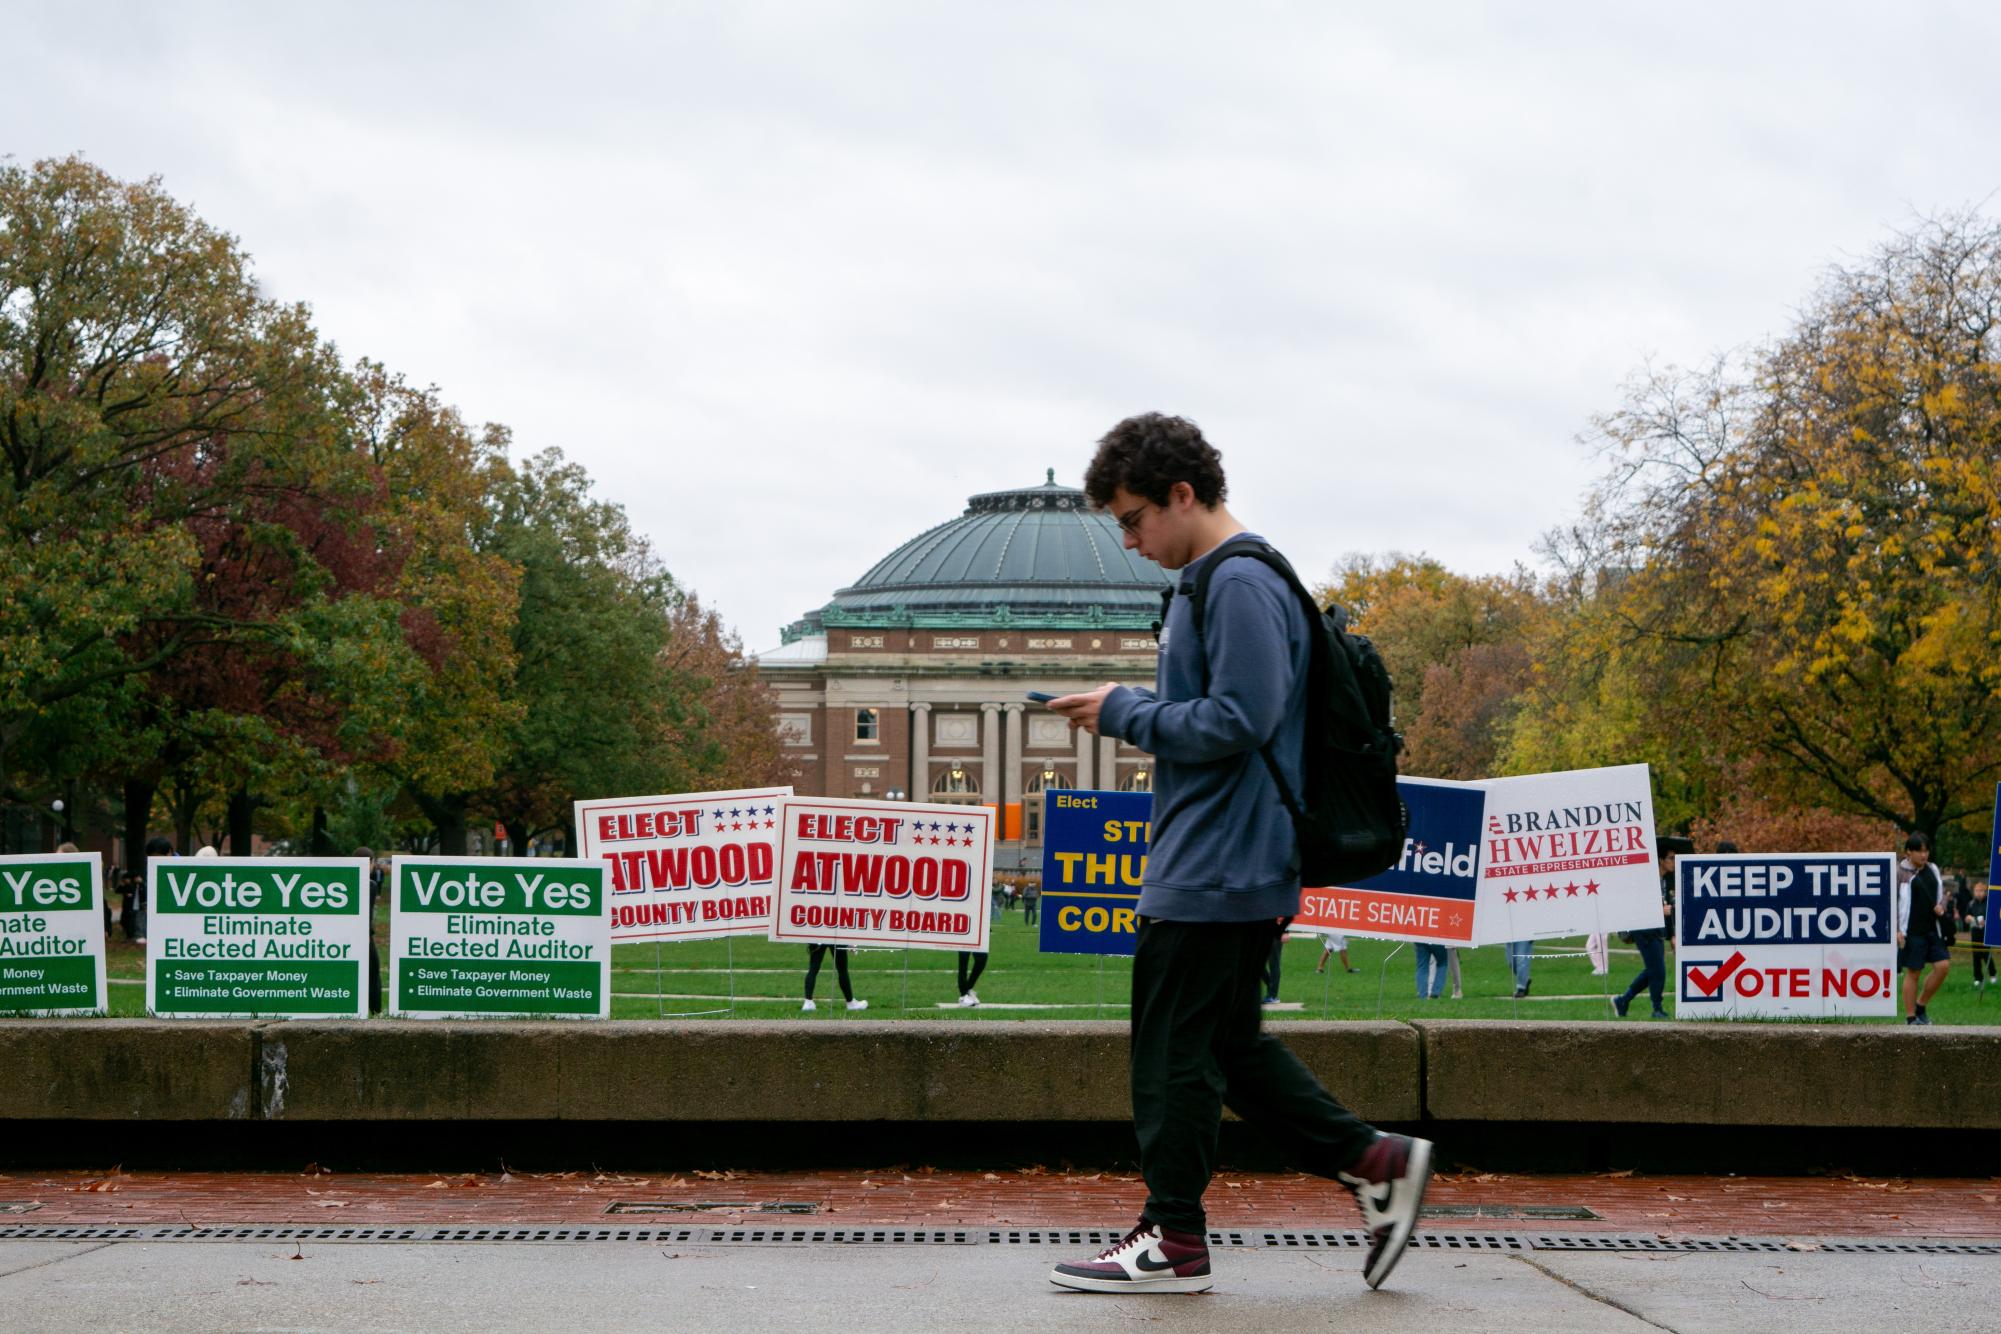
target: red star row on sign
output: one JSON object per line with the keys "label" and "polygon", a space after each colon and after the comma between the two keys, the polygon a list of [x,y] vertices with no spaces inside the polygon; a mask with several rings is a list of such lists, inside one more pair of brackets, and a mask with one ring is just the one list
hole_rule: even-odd
{"label": "red star row on sign", "polygon": [[1597,896],[1601,885],[1594,881],[1589,881],[1581,886],[1575,883],[1558,886],[1553,884],[1541,889],[1532,887],[1522,891],[1510,889],[1504,891],[1504,900],[1512,904],[1524,896],[1531,902],[1540,898],[1555,899],[1561,897]]}

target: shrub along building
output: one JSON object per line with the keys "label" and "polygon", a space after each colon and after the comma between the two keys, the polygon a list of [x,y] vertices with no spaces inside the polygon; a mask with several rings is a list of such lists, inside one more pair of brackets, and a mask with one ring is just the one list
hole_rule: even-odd
{"label": "shrub along building", "polygon": [[1157,650],[1154,632],[1169,574],[1125,548],[1115,520],[1091,509],[1083,491],[1056,484],[1052,469],[1044,485],[972,496],[964,513],[905,542],[824,606],[784,629],[782,646],[757,657],[762,676],[775,692],[783,742],[800,766],[802,795],[892,798],[995,806],[1004,840],[995,860],[1002,871],[1039,867],[1044,793],[1073,788],[1148,790],[1150,757],[1123,742],[1070,732],[1064,720],[1023,697],[1029,689],[1068,694],[1112,680],[1151,684]]}

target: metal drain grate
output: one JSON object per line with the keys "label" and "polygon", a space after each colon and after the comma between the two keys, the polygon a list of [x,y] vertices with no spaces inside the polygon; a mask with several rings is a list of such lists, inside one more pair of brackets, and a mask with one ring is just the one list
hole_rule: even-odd
{"label": "metal drain grate", "polygon": [[1792,1254],[1817,1252],[1846,1254],[2001,1255],[2001,1241],[1913,1241],[1857,1239],[1754,1237],[1669,1237],[1615,1233],[1539,1234],[1523,1234],[1526,1249],[1537,1251],[1594,1251],[1603,1252]]}
{"label": "metal drain grate", "polygon": [[608,1206],[604,1212],[608,1215],[730,1213],[734,1214],[753,1213],[792,1215],[813,1215],[822,1207],[818,1203],[771,1201],[761,1202],[743,1201],[671,1202],[659,1201],[619,1201]]}
{"label": "metal drain grate", "polygon": [[988,1244],[1021,1245],[1052,1245],[1093,1250],[1103,1249],[1117,1243],[1125,1236],[1125,1232],[1106,1229],[998,1229],[985,1233]]}
{"label": "metal drain grate", "polygon": [[1463,1206],[1423,1206],[1419,1216],[1424,1219],[1551,1222],[1558,1221],[1595,1221],[1601,1216],[1584,1206],[1551,1206],[1492,1204]]}
{"label": "metal drain grate", "polygon": [[[1410,1243],[1413,1247],[1432,1250],[1510,1252],[1530,1249],[1518,1234],[1505,1233],[1417,1232],[1413,1235]],[[1259,1239],[1255,1244],[1263,1248],[1284,1249],[1345,1249],[1366,1250],[1370,1243],[1367,1234],[1358,1230],[1332,1232],[1266,1232],[1255,1234]],[[1212,1233],[1211,1244],[1219,1244]]]}
{"label": "metal drain grate", "polygon": [[[997,1245],[1103,1249],[1126,1235],[1113,1229],[1035,1228],[985,1229],[833,1228],[550,1225],[482,1226],[458,1225],[359,1227],[248,1224],[200,1227],[181,1225],[123,1226],[117,1225],[0,1225],[0,1241],[406,1244],[582,1244],[627,1243],[686,1246]],[[1741,1237],[1669,1238],[1643,1234],[1419,1231],[1410,1244],[1422,1250],[1458,1252],[1796,1253],[2001,1256],[2001,1240],[1978,1241]],[[1361,1231],[1292,1231],[1216,1230],[1207,1236],[1211,1246],[1231,1249],[1364,1250],[1369,1242]]]}

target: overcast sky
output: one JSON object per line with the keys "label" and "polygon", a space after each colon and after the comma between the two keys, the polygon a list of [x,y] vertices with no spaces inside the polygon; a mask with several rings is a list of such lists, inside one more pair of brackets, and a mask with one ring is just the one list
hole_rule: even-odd
{"label": "overcast sky", "polygon": [[1504,571],[1572,512],[1597,468],[1579,437],[1642,361],[1692,363],[1779,333],[1828,264],[1858,256],[1921,214],[1986,202],[2001,184],[2001,101],[1992,96],[2001,11],[1988,4],[1777,5],[889,4],[97,4],[88,9],[7,1],[0,149],[21,161],[78,151],[123,178],[158,174],[175,195],[241,239],[272,295],[310,303],[326,336],[440,390],[472,420],[506,422],[523,453],[554,445],[584,463],[675,572],[759,649],[906,538],[961,511],[968,493],[1080,477],[1095,439],[1120,416],[1152,408],[1193,416],[1224,454],[1237,515],[1321,575],[1346,551],[1424,550],[1463,572]]}

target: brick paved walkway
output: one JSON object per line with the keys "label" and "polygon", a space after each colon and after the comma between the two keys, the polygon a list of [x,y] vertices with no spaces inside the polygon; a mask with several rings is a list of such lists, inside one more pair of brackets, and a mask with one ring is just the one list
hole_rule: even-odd
{"label": "brick paved walkway", "polygon": [[[682,1207],[636,1217],[633,1222],[836,1226],[1127,1226],[1145,1196],[1139,1181],[1124,1175],[1027,1170],[987,1173],[891,1167],[870,1172],[629,1176],[589,1172],[413,1176],[299,1173],[22,1172],[0,1176],[0,1224],[290,1223],[359,1225],[605,1222],[614,1203]],[[1436,1177],[1426,1207],[1452,1211],[1429,1220],[1432,1230],[1505,1231],[1527,1227],[1669,1234],[2001,1238],[2001,1180],[1653,1177],[1636,1175],[1532,1176],[1463,1173]],[[1211,1226],[1346,1230],[1356,1222],[1353,1207],[1340,1189],[1306,1176],[1233,1174],[1218,1178],[1208,1196]],[[1518,1210],[1588,1208],[1595,1219],[1550,1219]],[[796,1214],[760,1206],[813,1206]]]}

